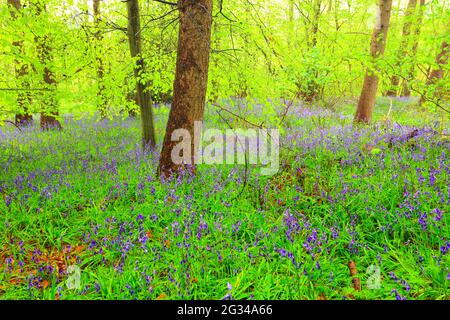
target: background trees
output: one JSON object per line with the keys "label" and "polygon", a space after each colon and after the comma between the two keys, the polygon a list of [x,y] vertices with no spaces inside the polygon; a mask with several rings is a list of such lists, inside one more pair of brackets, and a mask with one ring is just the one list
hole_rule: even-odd
{"label": "background trees", "polygon": [[[16,125],[25,125],[33,120],[32,115],[28,113],[29,106],[30,102],[30,94],[27,90],[18,92],[17,97],[17,104],[15,117],[15,121]],[[18,58],[16,58],[14,62],[15,66],[16,84],[19,88],[25,89],[29,88],[29,85],[26,76],[28,73],[28,66],[25,62]],[[22,7],[20,1],[21,0],[9,0],[7,2],[10,7],[10,14],[12,19],[16,20],[18,15],[20,15]],[[23,41],[20,40],[12,41],[12,45],[17,49],[16,53],[17,57],[24,54]]]}
{"label": "background trees", "polygon": [[94,38],[95,59],[97,71],[98,83],[98,98],[97,107],[101,116],[106,118],[107,112],[107,108],[108,102],[106,97],[104,93],[106,89],[105,87],[104,78],[105,69],[104,64],[105,57],[103,57],[104,53],[102,49],[103,33],[101,13],[101,0],[93,0],[94,29],[94,33],[95,39]]}
{"label": "background trees", "polygon": [[[55,92],[57,85],[56,75],[52,69],[53,67],[53,54],[51,45],[52,41],[52,36],[50,32],[49,34],[37,35],[35,38],[38,58],[40,63],[43,68],[42,72],[44,82],[43,85],[42,101],[40,123],[41,128],[45,130],[52,128],[57,128],[61,130],[62,126],[57,118],[59,114],[58,107],[58,102],[56,98]],[[32,2],[36,13],[39,16],[46,13],[46,6],[44,0],[36,0]]]}
{"label": "background trees", "polygon": [[[256,104],[266,101],[267,97],[290,99],[295,97],[319,105],[337,97],[356,104],[366,70],[375,68],[368,47],[376,17],[376,2],[372,0],[353,1],[289,0],[258,1],[254,0],[214,1],[212,13],[214,22],[211,38],[211,64],[208,75],[207,97],[218,101],[225,99],[250,109]],[[127,30],[128,22],[127,6],[117,1],[70,1],[42,0],[48,11],[37,17],[33,11],[32,1],[4,0],[0,8],[1,26],[0,93],[1,117],[5,119],[17,113],[17,121],[42,111],[44,97],[41,83],[44,66],[38,58],[36,37],[50,36],[51,59],[48,63],[57,84],[52,90],[60,113],[78,116],[97,113],[102,117],[124,116],[139,109],[139,99],[134,99],[136,90],[135,65],[136,59],[130,55]],[[425,105],[433,107],[437,104],[436,86],[428,80],[431,70],[438,70],[436,58],[444,41],[449,42],[447,29],[449,13],[447,1],[402,0],[393,3],[389,37],[383,57],[376,65],[380,78],[377,94],[388,92],[395,95],[419,97],[424,96]],[[151,89],[149,93],[154,103],[171,103],[174,96],[173,85],[175,77],[179,15],[177,6],[156,1],[139,2],[141,33],[141,56],[145,61],[145,71],[140,70],[140,81]],[[440,81],[441,92],[445,92],[449,81]],[[448,66],[442,66],[443,80],[448,76]],[[8,9],[17,4],[22,5],[19,11]],[[268,107],[267,112],[273,116],[277,111]]]}
{"label": "background trees", "polygon": [[377,17],[371,40],[370,54],[373,59],[373,67],[367,71],[364,80],[363,88],[359,99],[355,116],[355,121],[367,123],[371,121],[372,112],[375,102],[378,86],[378,76],[379,68],[377,67],[378,61],[383,55],[385,49],[391,13],[392,0],[379,0],[379,8],[377,12]]}
{"label": "background trees", "polygon": [[[411,30],[413,25],[414,19],[414,14],[416,10],[418,0],[409,0],[405,13],[404,17],[405,21],[403,25],[402,34],[402,39],[400,44],[396,66],[401,67],[403,60],[408,58],[408,54],[412,54],[411,58],[414,58],[413,55],[416,52],[410,47],[411,37]],[[400,81],[400,77],[395,73],[391,78],[391,85],[392,87],[388,90],[387,95],[392,96],[396,96],[398,92],[398,88]]]}
{"label": "background trees", "polygon": [[144,149],[148,146],[153,148],[155,145],[155,133],[153,119],[153,112],[151,102],[150,92],[148,86],[148,82],[145,78],[145,61],[142,55],[141,32],[139,9],[138,0],[127,0],[128,24],[128,35],[131,57],[135,59],[135,63],[134,74],[136,82],[136,92],[137,102],[140,108],[142,129],[142,144]]}

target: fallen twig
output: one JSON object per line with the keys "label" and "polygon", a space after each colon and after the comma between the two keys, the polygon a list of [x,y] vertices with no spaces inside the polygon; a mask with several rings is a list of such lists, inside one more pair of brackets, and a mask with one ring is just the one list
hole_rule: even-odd
{"label": "fallen twig", "polygon": [[22,129],[17,124],[12,121],[8,120],[4,120],[5,123],[7,123],[11,124],[17,128],[21,133],[22,131]]}

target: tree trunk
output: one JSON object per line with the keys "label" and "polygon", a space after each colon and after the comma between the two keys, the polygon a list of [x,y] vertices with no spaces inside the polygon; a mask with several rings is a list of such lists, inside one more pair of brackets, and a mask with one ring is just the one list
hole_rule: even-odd
{"label": "tree trunk", "polygon": [[[30,124],[33,120],[32,116],[33,115],[29,114],[28,107],[31,102],[30,92],[25,91],[19,91],[17,102],[20,109],[15,115],[15,124],[19,126],[24,126]],[[28,75],[28,65],[22,61],[15,59],[15,72],[17,81],[21,88],[29,88],[29,84],[27,80],[22,78],[24,78]],[[17,13],[22,9],[21,5],[20,0],[8,0],[7,4],[11,6],[10,10],[10,14],[13,19],[17,19]],[[17,49],[20,54],[23,54],[23,41],[14,41],[13,44]]]}
{"label": "tree trunk", "polygon": [[445,41],[444,40],[441,46],[441,49],[435,60],[438,67],[437,69],[433,69],[430,73],[428,77],[427,84],[435,84],[438,79],[442,79],[443,77],[444,71],[442,67],[448,63],[449,53],[450,49],[450,45]]}
{"label": "tree trunk", "polygon": [[356,122],[360,122],[369,123],[371,120],[373,108],[375,104],[376,96],[378,85],[378,77],[376,74],[378,70],[376,65],[379,58],[383,56],[387,37],[390,18],[392,5],[392,0],[379,0],[379,4],[377,16],[377,21],[372,34],[370,52],[374,65],[374,70],[367,70],[366,73],[362,90],[359,100],[356,113],[354,118]]}
{"label": "tree trunk", "polygon": [[[312,3],[313,8],[312,21],[310,21],[310,30],[311,40],[309,44],[309,48],[314,50],[317,46],[318,38],[319,26],[319,22],[321,11],[322,0],[313,0]],[[317,79],[319,75],[318,71],[315,65],[311,65],[313,66],[309,66],[307,82],[307,86],[306,91],[303,96],[304,96],[305,101],[310,102],[314,101],[317,97],[319,93],[320,89],[318,84]]]}
{"label": "tree trunk", "polygon": [[57,118],[59,115],[57,108],[57,103],[55,95],[53,91],[56,90],[56,82],[54,74],[48,66],[52,59],[51,54],[51,49],[48,45],[48,36],[44,36],[43,38],[39,40],[39,45],[40,59],[41,63],[45,65],[44,70],[44,81],[49,91],[44,92],[45,97],[43,102],[44,102],[45,107],[49,109],[41,112],[40,123],[41,129],[48,130],[54,128],[59,129],[63,129],[61,125]]}
{"label": "tree trunk", "polygon": [[[38,56],[41,64],[44,66],[43,75],[45,85],[48,91],[44,91],[43,105],[45,106],[45,110],[41,111],[40,124],[42,130],[48,130],[54,128],[62,130],[61,125],[57,118],[59,114],[58,110],[56,97],[54,92],[56,89],[56,81],[54,73],[50,68],[53,59],[52,56],[52,50],[49,44],[51,41],[49,35],[36,37]],[[36,13],[39,15],[46,10],[44,2],[40,0],[35,1],[36,7]]]}
{"label": "tree trunk", "polygon": [[134,73],[136,80],[137,101],[139,104],[141,115],[142,139],[142,147],[144,150],[149,147],[154,149],[155,145],[155,136],[152,105],[150,93],[148,89],[148,84],[140,79],[140,78],[145,71],[145,63],[142,56],[141,33],[140,25],[139,6],[138,0],[127,0],[128,24],[128,37],[131,56],[136,59],[136,64],[134,69]]}
{"label": "tree trunk", "polygon": [[423,17],[423,13],[425,4],[425,0],[420,0],[419,8],[418,11],[418,15],[414,32],[414,37],[412,46],[411,51],[411,63],[409,67],[408,72],[405,79],[403,79],[401,94],[401,96],[409,97],[411,95],[411,91],[409,86],[409,82],[414,78],[414,75],[416,60],[418,46],[420,33]]}
{"label": "tree trunk", "polygon": [[[218,21],[213,21],[212,30],[212,52],[216,54],[211,56],[211,63],[215,70],[221,70],[220,61],[221,58],[219,52],[221,46],[220,39],[220,25]],[[209,98],[209,100],[216,103],[219,97],[220,87],[220,81],[218,81],[218,76],[212,78],[211,85],[211,95]]]}
{"label": "tree trunk", "polygon": [[180,21],[175,80],[174,83],[174,99],[170,112],[163,144],[159,166],[158,173],[163,176],[167,176],[177,172],[180,168],[181,164],[175,164],[172,160],[171,155],[173,147],[179,142],[172,141],[172,133],[177,129],[185,129],[191,134],[191,164],[195,167],[195,160],[198,152],[194,143],[194,121],[202,121],[204,112],[207,84],[211,35],[212,13],[212,0],[178,0],[178,6],[180,13]]}
{"label": "tree trunk", "polygon": [[294,0],[287,0],[289,1],[288,4],[288,26],[287,43],[289,47],[295,43],[294,38],[294,13],[295,5]]}
{"label": "tree trunk", "polygon": [[[402,36],[402,41],[401,41],[395,66],[399,69],[394,72],[399,72],[402,76],[402,65],[403,65],[402,61],[408,54],[410,52],[408,43],[409,44],[412,22],[413,24],[412,18],[414,14],[417,4],[417,0],[409,0],[405,14],[404,18],[405,20],[403,25]],[[391,85],[390,89],[386,93],[387,96],[397,96],[400,79],[400,75],[394,74],[391,78]]]}
{"label": "tree trunk", "polygon": [[311,45],[309,46],[316,47],[317,45],[318,34],[319,28],[319,22],[321,11],[322,0],[313,0],[313,15],[311,25],[311,30],[310,30],[312,38],[311,39]]}
{"label": "tree trunk", "polygon": [[[443,78],[444,74],[443,66],[447,64],[449,59],[450,47],[449,43],[444,40],[441,45],[441,48],[435,60],[438,68],[431,70],[428,77],[427,81],[427,85],[434,85],[436,86],[435,90],[433,94],[435,96],[440,100],[443,94],[441,85],[439,83],[442,78]],[[423,95],[420,102],[421,104],[424,102],[425,98]]]}
{"label": "tree trunk", "polygon": [[95,36],[95,40],[96,58],[95,56],[97,70],[98,88],[97,96],[99,100],[97,106],[99,111],[102,118],[106,118],[107,114],[107,101],[105,95],[105,89],[106,89],[104,81],[104,62],[102,57],[103,53],[101,49],[103,37],[102,33],[100,29],[101,21],[101,13],[100,4],[101,0],[93,0],[94,21],[95,29],[94,38]]}

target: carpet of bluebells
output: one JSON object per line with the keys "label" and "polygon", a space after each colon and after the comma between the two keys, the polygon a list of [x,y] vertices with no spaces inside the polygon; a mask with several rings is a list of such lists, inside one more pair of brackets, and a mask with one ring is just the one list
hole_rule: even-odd
{"label": "carpet of bluebells", "polygon": [[[65,118],[63,131],[42,132],[35,126],[20,131],[8,124],[0,128],[0,299],[450,299],[450,140],[441,120],[431,119],[415,110],[398,118],[382,119],[386,106],[378,104],[375,124],[368,126],[353,126],[351,114],[315,107],[289,106],[282,123],[280,170],[274,177],[260,176],[258,166],[229,165],[199,166],[196,177],[188,170],[178,177],[163,181],[155,176],[159,151],[142,153],[140,146],[140,125],[137,119],[120,119],[100,121]],[[274,104],[272,115],[256,105],[249,112],[233,107],[236,113],[267,123],[286,111],[286,104]],[[228,118],[228,125],[246,125],[225,112],[220,118],[211,106],[206,113],[206,126],[225,128],[222,117]],[[168,110],[162,106],[155,109],[158,139],[162,140]],[[68,286],[70,266],[80,267],[80,287]],[[403,114],[407,108],[402,101],[395,104],[391,114]]]}

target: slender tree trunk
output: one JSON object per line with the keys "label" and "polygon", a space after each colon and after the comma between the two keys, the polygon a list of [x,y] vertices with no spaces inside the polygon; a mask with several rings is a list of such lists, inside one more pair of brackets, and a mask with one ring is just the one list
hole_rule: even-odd
{"label": "slender tree trunk", "polygon": [[376,74],[378,70],[376,66],[378,59],[383,56],[387,37],[390,18],[392,5],[392,0],[379,0],[377,21],[372,34],[370,54],[373,60],[375,70],[367,70],[366,73],[362,90],[359,100],[356,113],[354,118],[356,122],[360,122],[369,123],[371,120],[373,108],[375,104],[379,78]]}
{"label": "slender tree trunk", "polygon": [[[219,34],[220,26],[218,22],[219,21],[213,21],[212,28],[212,40],[213,38],[212,45],[212,51],[216,50],[216,51],[220,50],[220,32]],[[211,89],[212,95],[213,96],[209,97],[210,101],[216,102],[219,97],[220,80],[219,82],[216,76],[215,78],[212,79],[211,84],[212,88]],[[215,70],[218,70],[220,67],[220,54],[214,54],[211,58],[211,62],[214,67]]]}
{"label": "slender tree trunk", "polygon": [[[450,46],[448,42],[442,41],[441,48],[435,60],[438,68],[432,69],[428,76],[427,85],[435,85],[436,87],[434,92],[434,96],[436,96],[440,100],[442,97],[443,91],[442,93],[442,88],[439,84],[440,80],[444,77],[444,71],[443,66],[447,64],[448,62],[450,51]],[[426,97],[422,96],[420,103],[424,102],[425,98]]]}
{"label": "slender tree trunk", "polygon": [[322,0],[313,0],[313,15],[311,25],[311,46],[316,48],[317,44],[318,35],[319,27],[319,21],[321,12],[321,8]]}
{"label": "slender tree trunk", "polygon": [[411,63],[408,70],[406,77],[403,81],[402,85],[401,96],[409,97],[411,95],[411,91],[409,87],[409,83],[414,77],[415,68],[418,45],[421,28],[423,17],[423,13],[425,4],[425,0],[420,0],[417,19],[415,28],[414,33],[414,37],[410,55],[411,59]]}
{"label": "slender tree trunk", "polygon": [[[417,0],[409,0],[405,14],[404,18],[405,20],[403,25],[402,36],[402,40],[400,44],[396,64],[395,64],[398,69],[398,71],[401,75],[403,74],[402,69],[403,61],[410,51],[409,45],[412,23],[413,23],[412,18],[414,14],[417,4]],[[397,95],[401,76],[394,74],[391,78],[391,85],[390,89],[386,93],[387,96],[395,96]]]}
{"label": "slender tree trunk", "polygon": [[[15,125],[22,126],[30,124],[33,120],[32,116],[33,115],[29,114],[28,107],[31,102],[30,92],[25,91],[20,91],[17,98],[17,102],[20,109],[15,116]],[[24,79],[28,73],[28,66],[27,64],[16,59],[15,62],[15,69],[16,77],[21,88],[25,88],[29,87],[28,81]],[[20,0],[8,0],[7,3],[11,6],[10,10],[10,14],[13,19],[16,19],[18,13],[22,8]],[[23,41],[14,41],[13,44],[18,50],[19,54],[23,54]]]}
{"label": "slender tree trunk", "polygon": [[191,136],[191,164],[195,167],[195,162],[198,152],[194,143],[194,121],[202,121],[204,112],[207,84],[211,35],[212,13],[212,0],[179,0],[178,5],[180,13],[180,21],[178,45],[176,68],[176,72],[174,84],[174,98],[168,121],[159,164],[158,173],[163,176],[168,176],[176,172],[180,169],[180,165],[175,164],[172,160],[171,155],[173,147],[179,142],[172,140],[172,133],[177,129],[187,129]]}
{"label": "slender tree trunk", "polygon": [[94,36],[95,38],[96,58],[95,56],[97,70],[98,88],[97,96],[99,100],[98,103],[98,109],[102,118],[105,118],[107,115],[107,100],[105,96],[105,89],[106,89],[104,81],[104,65],[102,47],[102,43],[103,37],[102,33],[100,29],[101,23],[101,10],[100,6],[101,0],[93,0],[94,22],[95,28],[95,32]]}
{"label": "slender tree trunk", "polygon": [[439,53],[436,58],[436,63],[438,67],[437,69],[432,69],[428,77],[427,84],[435,84],[438,79],[442,79],[443,77],[444,71],[442,67],[448,63],[450,48],[450,46],[448,42],[444,41],[441,45],[441,49]]}
{"label": "slender tree trunk", "polygon": [[[138,106],[140,105],[139,100],[139,98],[135,90],[128,92],[126,99],[128,102],[133,103]],[[127,109],[128,115],[130,117],[134,118],[138,115],[137,114],[135,109],[130,107],[130,108]]]}
{"label": "slender tree trunk", "polygon": [[[44,66],[43,75],[45,85],[48,90],[43,93],[44,97],[43,101],[44,109],[41,113],[40,122],[41,129],[48,130],[53,128],[62,129],[61,125],[57,118],[59,115],[56,97],[54,92],[56,89],[56,81],[54,73],[50,68],[53,59],[52,54],[52,50],[50,46],[51,41],[49,35],[36,37],[38,56],[41,64]],[[40,15],[41,13],[46,11],[45,3],[41,0],[36,0],[35,2],[37,14]]]}
{"label": "slender tree trunk", "polygon": [[131,56],[136,59],[136,64],[134,69],[134,73],[136,80],[137,101],[139,105],[141,114],[142,140],[142,146],[144,150],[148,147],[153,148],[155,147],[155,135],[152,105],[150,93],[148,89],[148,84],[143,82],[140,78],[145,71],[145,63],[142,56],[141,33],[140,25],[139,6],[138,0],[127,0],[128,24],[128,37]]}
{"label": "slender tree trunk", "polygon": [[[309,44],[309,48],[313,50],[317,47],[318,39],[319,26],[319,22],[321,11],[322,0],[312,0],[313,12],[312,17],[310,23],[310,28],[309,33],[311,37]],[[303,93],[304,98],[307,102],[311,102],[315,100],[318,95],[320,90],[319,86],[317,82],[317,78],[319,75],[318,71],[315,65],[309,66],[308,75],[311,75],[306,79],[307,83],[306,92]]]}
{"label": "slender tree trunk", "polygon": [[59,114],[57,106],[57,101],[54,92],[56,89],[56,82],[54,74],[49,67],[52,60],[51,53],[51,49],[48,45],[48,36],[45,36],[39,40],[39,49],[40,59],[41,63],[45,65],[44,70],[44,81],[49,91],[44,92],[45,97],[44,102],[45,108],[49,109],[41,112],[40,123],[41,129],[48,130],[53,128],[62,129],[61,125],[57,118]]}
{"label": "slender tree trunk", "polygon": [[294,6],[295,8],[294,0],[288,0],[288,26],[287,43],[289,47],[294,44]]}

